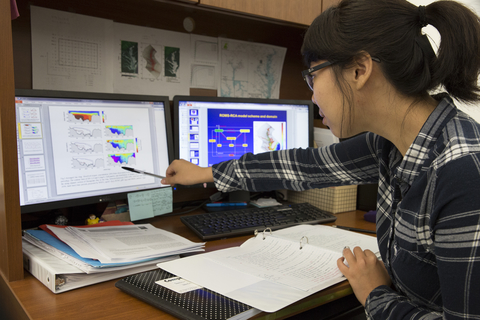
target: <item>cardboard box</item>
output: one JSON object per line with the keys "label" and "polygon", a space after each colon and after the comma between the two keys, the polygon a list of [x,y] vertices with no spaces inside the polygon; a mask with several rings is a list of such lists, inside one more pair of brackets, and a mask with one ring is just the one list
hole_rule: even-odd
{"label": "cardboard box", "polygon": [[356,210],[357,194],[357,185],[348,185],[350,186],[331,187],[319,189],[314,189],[303,191],[294,191],[288,190],[288,201],[299,203],[307,202],[321,209],[331,213],[337,213]]}

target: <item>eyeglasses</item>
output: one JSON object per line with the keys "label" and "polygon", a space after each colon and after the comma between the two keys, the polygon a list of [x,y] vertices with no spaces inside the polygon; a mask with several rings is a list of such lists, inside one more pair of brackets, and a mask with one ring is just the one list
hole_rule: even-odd
{"label": "eyeglasses", "polygon": [[[311,90],[313,91],[313,78],[311,74],[312,73],[321,69],[329,66],[337,62],[327,61],[325,62],[320,64],[316,66],[303,71],[302,75],[305,81]],[[381,62],[380,59],[379,59],[375,57],[371,57],[372,60],[379,63]]]}
{"label": "eyeglasses", "polygon": [[312,73],[326,67],[331,65],[335,63],[336,62],[327,61],[316,66],[303,71],[302,74],[303,77],[305,81],[311,90],[313,91],[313,78],[311,74]]}

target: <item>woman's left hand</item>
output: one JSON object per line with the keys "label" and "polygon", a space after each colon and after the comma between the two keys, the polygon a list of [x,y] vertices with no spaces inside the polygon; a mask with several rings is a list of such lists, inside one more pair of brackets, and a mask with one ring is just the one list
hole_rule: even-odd
{"label": "woman's left hand", "polygon": [[[356,247],[352,250],[347,247],[343,251],[343,257],[338,259],[337,262],[338,267],[343,274],[348,280],[356,296],[360,303],[365,306],[366,300],[371,291],[382,285],[391,286],[391,280],[385,267],[382,261],[380,261],[372,251],[368,250],[363,251],[360,247]],[[346,261],[347,265],[343,262]]]}

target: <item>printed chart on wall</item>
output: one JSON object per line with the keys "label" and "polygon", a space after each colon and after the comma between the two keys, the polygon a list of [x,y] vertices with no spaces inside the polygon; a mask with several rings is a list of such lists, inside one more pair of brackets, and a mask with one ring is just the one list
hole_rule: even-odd
{"label": "printed chart on wall", "polygon": [[111,59],[112,53],[113,21],[33,6],[31,6],[32,59],[33,89],[42,89],[99,92],[112,92],[112,66]]}
{"label": "printed chart on wall", "polygon": [[258,43],[247,42],[220,38],[219,53],[221,61],[221,77],[219,87],[219,95],[225,97],[266,98],[278,99],[279,97],[281,76],[286,52],[286,48]]}
{"label": "printed chart on wall", "polygon": [[286,52],[286,48],[265,44],[220,38],[209,37],[118,23],[108,20],[55,10],[31,6],[32,59],[33,89],[41,89],[98,92],[109,92],[173,96],[178,95],[188,95],[191,88],[217,89],[218,96],[229,97],[264,98],[279,98],[281,77]]}
{"label": "printed chart on wall", "polygon": [[163,30],[115,23],[115,35],[114,52],[116,62],[114,68],[114,92],[125,93],[167,95],[171,96],[176,95],[189,94],[190,80],[190,66],[191,62],[190,49],[190,38],[188,34]]}
{"label": "printed chart on wall", "polygon": [[264,152],[287,149],[287,130],[286,123],[287,111],[281,111],[239,110],[230,110],[227,114],[224,110],[210,109],[208,112],[208,160],[209,166],[220,162],[239,158],[244,154],[250,152],[255,154]]}
{"label": "printed chart on wall", "polygon": [[217,90],[218,86],[218,79],[220,76],[220,69],[218,55],[218,38],[195,35],[191,34],[191,41],[192,62],[191,69],[191,82],[190,87],[195,88],[201,88]]}
{"label": "printed chart on wall", "polygon": [[[55,177],[57,185],[57,191],[58,195],[76,192],[83,192],[115,187],[116,188],[132,185],[132,178],[146,183],[144,175],[134,175],[126,179],[123,170],[117,170],[122,166],[138,166],[143,167],[148,171],[153,171],[151,167],[153,155],[149,121],[149,110],[145,108],[132,108],[126,107],[111,113],[109,109],[86,107],[66,110],[64,106],[49,106],[49,113],[51,128],[53,147],[53,159],[55,163]],[[154,177],[147,178],[153,181]]]}

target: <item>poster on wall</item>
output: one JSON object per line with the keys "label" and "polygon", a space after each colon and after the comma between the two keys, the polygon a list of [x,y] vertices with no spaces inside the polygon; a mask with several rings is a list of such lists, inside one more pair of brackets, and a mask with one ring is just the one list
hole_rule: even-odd
{"label": "poster on wall", "polygon": [[190,67],[191,63],[190,48],[190,34],[175,32],[165,30],[115,23],[114,28],[113,54],[114,58],[113,75],[113,90],[117,93],[146,94],[173,96],[178,95],[188,95],[190,86]]}
{"label": "poster on wall", "polygon": [[113,21],[40,7],[31,6],[32,61],[33,89],[99,92],[113,92],[112,72],[113,68],[112,58]]}
{"label": "poster on wall", "polygon": [[119,23],[104,19],[39,7],[32,6],[31,13],[32,55],[33,89],[139,94],[148,95],[165,95],[171,98],[175,95],[190,95],[190,88],[217,90],[217,96],[230,97],[279,99],[282,70],[287,48],[265,44],[222,38],[210,37]]}

